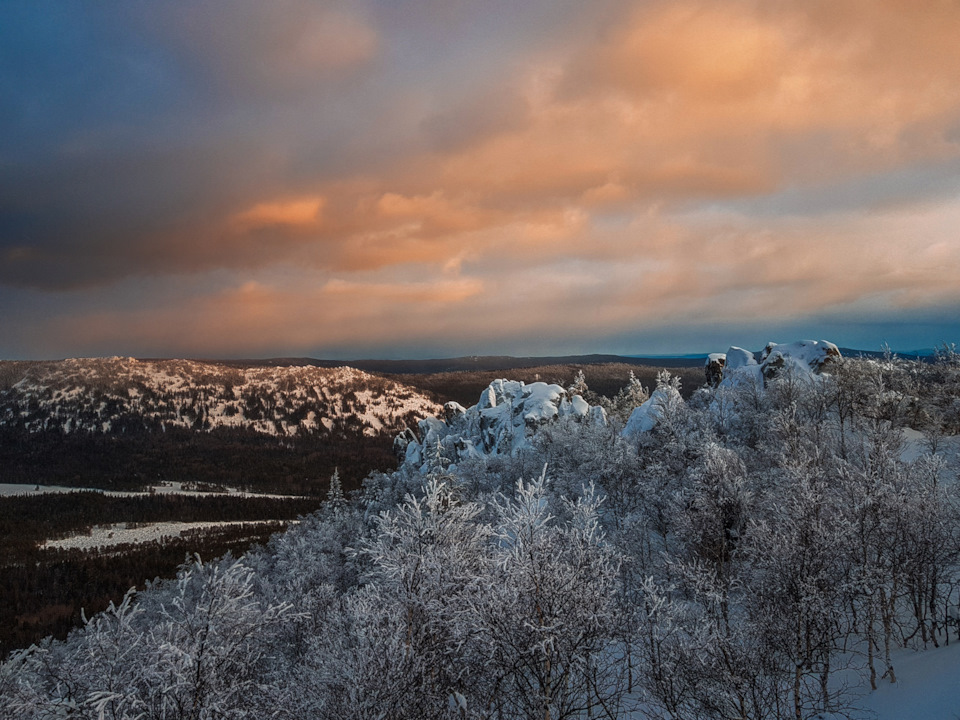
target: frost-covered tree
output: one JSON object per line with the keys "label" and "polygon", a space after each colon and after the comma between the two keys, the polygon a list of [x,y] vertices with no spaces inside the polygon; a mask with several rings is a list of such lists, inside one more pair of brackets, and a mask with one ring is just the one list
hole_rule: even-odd
{"label": "frost-covered tree", "polygon": [[368,561],[362,588],[348,594],[330,616],[329,626],[317,637],[302,677],[315,691],[313,710],[320,717],[442,718],[448,715],[448,698],[463,693],[469,683],[469,606],[465,599],[485,576],[487,528],[476,520],[480,507],[458,501],[455,491],[434,477],[426,482],[423,498],[410,495],[397,509],[382,513],[376,520],[376,531],[360,545],[357,552]]}
{"label": "frost-covered tree", "polygon": [[270,640],[278,628],[295,616],[288,604],[264,606],[255,598],[253,572],[242,562],[229,559],[205,565],[197,558],[181,567],[176,581],[150,592],[135,603],[133,594],[90,621],[63,646],[46,645],[32,649],[16,659],[24,667],[18,696],[2,700],[22,718],[72,717],[117,720],[204,720],[216,718],[260,718],[272,706],[280,681],[270,670]]}
{"label": "frost-covered tree", "polygon": [[630,370],[627,384],[612,398],[606,407],[609,418],[622,425],[626,422],[633,410],[648,400],[650,395],[648,391],[636,376],[633,370]]}
{"label": "frost-covered tree", "polygon": [[583,369],[581,369],[578,371],[570,385],[568,386],[567,390],[570,395],[577,395],[584,396],[589,390]]}
{"label": "frost-covered tree", "polygon": [[771,668],[788,690],[794,719],[802,720],[818,712],[833,710],[838,699],[829,682],[848,631],[846,612],[850,567],[842,550],[850,544],[849,529],[839,509],[838,497],[822,477],[801,472],[779,488],[776,501],[769,504],[766,517],[751,524],[744,543],[753,591],[745,595],[749,616],[762,628],[762,634],[777,650],[778,663]]}
{"label": "frost-covered tree", "polygon": [[497,506],[495,568],[485,591],[473,601],[479,640],[489,661],[491,694],[486,703],[494,717],[559,720],[588,714],[615,716],[623,690],[621,672],[611,647],[618,619],[615,602],[620,558],[614,550],[605,544],[597,515],[599,501],[591,490],[571,504],[569,522],[559,523],[548,511],[545,473],[530,483],[519,482],[513,498],[504,497]]}
{"label": "frost-covered tree", "polygon": [[338,468],[335,468],[334,472],[330,479],[327,501],[335,504],[343,504],[345,499],[341,482]]}

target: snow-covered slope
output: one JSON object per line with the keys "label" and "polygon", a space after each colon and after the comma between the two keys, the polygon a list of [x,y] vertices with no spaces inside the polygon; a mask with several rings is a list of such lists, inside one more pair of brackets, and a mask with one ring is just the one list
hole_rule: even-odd
{"label": "snow-covered slope", "polygon": [[16,426],[33,432],[51,428],[65,432],[123,432],[142,429],[163,430],[171,426],[207,430],[219,428],[240,428],[271,435],[292,436],[301,433],[363,432],[368,435],[396,433],[425,416],[439,412],[440,406],[415,389],[348,367],[329,369],[307,366],[275,367],[238,367],[187,360],[140,360],[119,357],[99,359],[72,359],[56,362],[0,362],[0,424]]}
{"label": "snow-covered slope", "polygon": [[514,454],[527,446],[539,426],[558,418],[567,417],[601,423],[606,422],[602,407],[589,405],[580,395],[572,395],[559,385],[540,382],[528,383],[500,379],[493,382],[483,391],[477,404],[466,409],[456,403],[448,403],[444,408],[444,420],[432,416],[419,422],[417,435],[409,430],[400,435],[395,442],[395,447],[404,464],[411,468],[429,472],[436,464],[438,455],[448,462],[455,464],[464,459],[489,455]]}
{"label": "snow-covered slope", "polygon": [[[867,682],[863,676],[850,677],[848,691],[853,699],[852,705],[858,709],[852,713],[854,718],[866,720],[953,720],[960,716],[960,657],[960,643],[953,641],[950,645],[923,650],[901,649],[894,651],[894,660],[897,670],[897,683],[881,680],[876,691],[871,691]],[[851,717],[847,714],[823,715],[824,720],[841,720]]]}

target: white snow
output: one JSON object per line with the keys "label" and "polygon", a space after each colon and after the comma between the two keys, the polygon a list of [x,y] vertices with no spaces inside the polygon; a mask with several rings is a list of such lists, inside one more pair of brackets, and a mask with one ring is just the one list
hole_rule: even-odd
{"label": "white snow", "polygon": [[152,494],[179,494],[197,496],[223,497],[227,496],[236,497],[283,499],[295,498],[305,496],[297,496],[250,492],[242,491],[235,488],[225,486],[222,491],[197,490],[188,484],[177,482],[169,482],[158,485],[152,486],[146,491],[115,491],[89,487],[72,487],[52,485],[19,484],[11,483],[0,483],[0,497],[8,496],[79,492],[98,492],[106,496],[125,497],[146,496]]}
{"label": "white snow", "polygon": [[49,494],[75,492],[82,489],[62,486],[6,483],[0,483],[0,497],[37,494]]}
{"label": "white snow", "polygon": [[951,646],[917,652],[903,651],[894,659],[898,680],[896,684],[885,683],[864,697],[862,702],[865,709],[875,712],[877,720],[925,720],[954,719],[960,715],[960,642],[954,642]]}
{"label": "white snow", "polygon": [[272,521],[266,520],[259,521],[215,522],[165,522],[137,524],[131,528],[127,522],[102,526],[95,526],[89,534],[80,534],[58,540],[47,540],[40,549],[70,549],[91,550],[99,548],[107,548],[123,544],[138,544],[152,542],[168,538],[181,537],[185,532],[199,529],[252,526]]}
{"label": "white snow", "polygon": [[786,344],[768,343],[761,355],[760,363],[765,369],[771,367],[792,367],[808,372],[818,372],[829,357],[839,357],[839,351],[836,345],[827,341],[802,340]]}
{"label": "white snow", "polygon": [[[948,646],[917,651],[904,648],[895,652],[892,657],[897,679],[896,684],[878,680],[878,689],[872,692],[865,676],[851,678],[850,691],[856,706],[862,711],[854,716],[879,720],[954,720],[960,716],[960,641],[955,640]],[[828,716],[823,720],[841,720],[840,716]]]}
{"label": "white snow", "polygon": [[725,371],[734,370],[745,367],[758,365],[752,352],[736,346],[731,346],[725,354]]}
{"label": "white snow", "polygon": [[679,394],[676,389],[668,385],[664,385],[655,389],[650,398],[641,405],[633,410],[621,434],[626,440],[636,440],[640,434],[650,432],[662,418],[664,407],[673,402],[677,402],[680,398]]}
{"label": "white snow", "polygon": [[[910,463],[930,454],[930,446],[925,434],[921,431],[907,427],[901,429],[903,440],[903,447],[900,458],[903,462]],[[960,466],[960,436],[950,436],[946,435],[939,438],[936,453],[946,461],[944,473],[945,478],[956,477],[956,468]]]}

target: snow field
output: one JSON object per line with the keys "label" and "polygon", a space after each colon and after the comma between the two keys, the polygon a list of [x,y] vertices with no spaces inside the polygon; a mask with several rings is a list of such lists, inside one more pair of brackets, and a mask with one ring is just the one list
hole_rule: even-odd
{"label": "snow field", "polygon": [[39,549],[74,549],[85,550],[108,549],[117,545],[150,543],[168,538],[181,537],[189,531],[216,528],[236,528],[259,525],[271,521],[267,520],[254,521],[184,522],[169,521],[165,522],[139,524],[130,528],[128,523],[120,523],[103,526],[95,526],[89,534],[80,534],[66,538],[46,541]]}

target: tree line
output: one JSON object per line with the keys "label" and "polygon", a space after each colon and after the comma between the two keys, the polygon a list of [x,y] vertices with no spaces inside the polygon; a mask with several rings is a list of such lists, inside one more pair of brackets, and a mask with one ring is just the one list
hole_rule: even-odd
{"label": "tree line", "polygon": [[3,482],[97,488],[116,490],[141,490],[162,482],[208,483],[259,492],[322,496],[326,491],[326,479],[338,468],[346,485],[354,489],[371,469],[388,470],[396,465],[391,438],[386,435],[365,436],[361,433],[344,433],[335,438],[313,435],[282,439],[242,429],[219,429],[209,432],[198,432],[183,428],[169,428],[165,431],[124,434],[106,433],[63,433],[58,430],[31,432],[19,427],[0,425],[0,464]]}

